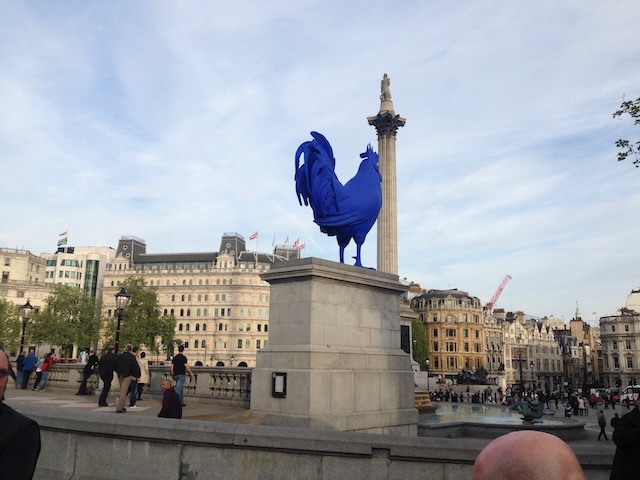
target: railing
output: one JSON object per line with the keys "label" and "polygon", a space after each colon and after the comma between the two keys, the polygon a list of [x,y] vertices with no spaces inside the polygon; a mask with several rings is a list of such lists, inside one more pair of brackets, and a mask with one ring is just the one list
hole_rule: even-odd
{"label": "railing", "polygon": [[[240,367],[192,367],[193,377],[187,377],[184,387],[184,395],[202,403],[228,403],[237,406],[249,407],[251,395],[251,387],[252,369]],[[46,388],[53,391],[58,390],[77,391],[82,380],[83,364],[75,364],[59,363],[54,366],[48,378]],[[168,365],[150,365],[150,382],[144,386],[144,392],[153,396],[162,396],[162,390],[160,385],[162,380],[170,377]],[[102,384],[97,375],[92,375],[87,382],[87,388],[94,391],[100,389]],[[117,391],[118,385],[117,374],[112,385],[111,392]]]}

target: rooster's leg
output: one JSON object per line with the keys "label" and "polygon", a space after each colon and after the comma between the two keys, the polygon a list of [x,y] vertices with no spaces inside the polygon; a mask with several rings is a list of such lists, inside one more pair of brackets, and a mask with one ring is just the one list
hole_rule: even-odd
{"label": "rooster's leg", "polygon": [[344,251],[346,247],[349,243],[352,237],[343,235],[337,235],[336,238],[338,245],[339,243],[340,253],[340,263],[344,263]]}
{"label": "rooster's leg", "polygon": [[356,261],[354,265],[360,267],[362,267],[361,260],[361,243],[356,243],[357,247],[357,252],[355,257],[353,257]]}

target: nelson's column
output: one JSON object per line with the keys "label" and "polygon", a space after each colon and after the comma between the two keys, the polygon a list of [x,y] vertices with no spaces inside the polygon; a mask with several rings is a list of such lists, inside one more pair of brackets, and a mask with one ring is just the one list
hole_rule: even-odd
{"label": "nelson's column", "polygon": [[378,141],[379,169],[382,176],[382,207],[377,220],[377,271],[398,275],[397,222],[397,193],[396,170],[396,135],[398,128],[405,125],[406,119],[395,113],[390,92],[390,80],[385,72],[381,82],[380,109],[376,116],[367,118],[369,124],[377,129]]}

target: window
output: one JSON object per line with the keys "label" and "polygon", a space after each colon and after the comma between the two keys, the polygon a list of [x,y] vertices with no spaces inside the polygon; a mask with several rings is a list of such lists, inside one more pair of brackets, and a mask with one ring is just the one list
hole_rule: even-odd
{"label": "window", "polygon": [[[267,332],[268,332],[268,324],[265,324],[264,327],[264,331]],[[265,347],[266,345],[266,340],[265,342]]]}
{"label": "window", "polygon": [[189,342],[187,341],[185,341],[184,344],[185,349],[188,348],[189,348]]}
{"label": "window", "polygon": [[437,338],[438,336],[438,330],[439,329],[435,328],[433,330],[433,337]]}
{"label": "window", "polygon": [[631,356],[627,356],[629,357],[626,357],[626,365],[629,369],[633,368],[633,360]]}
{"label": "window", "polygon": [[179,331],[183,331],[183,325],[181,322],[179,325]]}
{"label": "window", "polygon": [[203,339],[201,342],[201,348],[206,348],[206,340]]}
{"label": "window", "polygon": [[474,346],[474,350],[476,353],[480,353],[480,345],[479,343],[475,343]]}
{"label": "window", "polygon": [[260,332],[262,331],[262,326],[263,325],[259,324],[257,326],[257,331]]}
{"label": "window", "polygon": [[435,357],[433,361],[434,369],[438,369],[439,367],[439,358]]}
{"label": "window", "polygon": [[469,352],[469,344],[470,343],[466,342],[464,344],[464,352]]}
{"label": "window", "polygon": [[618,345],[616,340],[612,341],[612,348],[613,350],[617,350],[618,349]]}
{"label": "window", "polygon": [[186,324],[186,331],[190,331],[190,324]]}
{"label": "window", "polygon": [[613,356],[612,359],[613,359],[614,367],[612,368],[619,369],[620,367],[619,362],[619,358],[617,356]]}
{"label": "window", "polygon": [[631,340],[626,340],[625,343],[625,347],[627,350],[631,350]]}
{"label": "window", "polygon": [[242,341],[243,340],[239,339],[237,341],[237,347],[238,349],[242,349]]}
{"label": "window", "polygon": [[629,325],[627,324],[624,325],[624,330],[625,332],[629,332]]}
{"label": "window", "polygon": [[446,331],[446,335],[449,337],[456,337],[456,329],[452,328],[447,328]]}
{"label": "window", "polygon": [[433,350],[434,352],[438,352],[439,350],[439,345],[437,341],[433,342]]}
{"label": "window", "polygon": [[195,326],[195,331],[200,331],[200,324],[197,323]]}
{"label": "window", "polygon": [[218,331],[222,331],[223,329],[223,325],[224,324],[220,323],[218,325]]}
{"label": "window", "polygon": [[449,352],[456,352],[457,350],[457,344],[454,342],[447,342],[446,347],[446,351]]}
{"label": "window", "polygon": [[194,348],[199,348],[199,342],[200,341],[196,340],[194,342]]}
{"label": "window", "polygon": [[468,329],[464,328],[466,329],[463,329],[463,336],[464,338],[468,338],[469,334],[468,336]]}
{"label": "window", "polygon": [[611,325],[611,331],[614,332],[616,331],[615,326],[616,325]]}
{"label": "window", "polygon": [[207,325],[208,324],[204,323],[202,325],[202,331],[206,331],[207,329]]}
{"label": "window", "polygon": [[261,340],[259,339],[257,340],[256,341],[256,349],[260,349],[261,347]]}

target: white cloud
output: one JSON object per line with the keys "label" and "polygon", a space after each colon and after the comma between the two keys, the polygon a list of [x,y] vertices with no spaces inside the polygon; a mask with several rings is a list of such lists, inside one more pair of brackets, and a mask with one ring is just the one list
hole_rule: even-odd
{"label": "white cloud", "polygon": [[[293,186],[293,154],[313,129],[326,134],[335,149],[338,177],[345,182],[356,172],[359,153],[377,138],[365,118],[377,112],[380,77],[388,72],[395,106],[408,122],[397,134],[400,274],[430,288],[460,287],[486,302],[507,272],[514,277],[500,299],[507,308],[571,318],[578,300],[583,312],[607,313],[623,305],[629,289],[637,287],[640,262],[631,249],[637,236],[638,174],[630,164],[617,164],[614,142],[619,137],[637,137],[637,126],[610,117],[624,97],[639,97],[640,51],[634,27],[640,19],[638,2],[540,2],[530,5],[517,4],[344,2],[310,0],[271,4],[255,1],[220,6],[209,2],[170,3],[113,1],[106,4],[67,2],[66,7],[5,3],[0,7],[0,164],[2,175],[0,245],[52,252],[59,231],[69,230],[72,244],[115,245],[120,235],[133,234],[147,239],[150,252],[216,250],[221,232],[237,231],[247,236],[260,229],[259,249],[269,250],[274,234],[277,242],[299,238],[307,244],[304,254],[337,259],[337,244],[317,231],[310,209],[298,206]],[[363,263],[375,265],[375,226],[364,247]]]}

